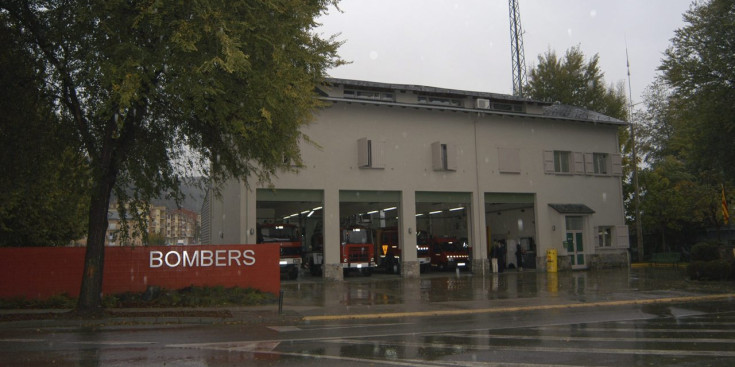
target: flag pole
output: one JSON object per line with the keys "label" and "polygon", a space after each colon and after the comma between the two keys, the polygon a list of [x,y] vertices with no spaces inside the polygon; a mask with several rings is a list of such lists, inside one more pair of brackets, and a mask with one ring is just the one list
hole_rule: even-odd
{"label": "flag pole", "polygon": [[635,128],[633,120],[633,107],[632,92],[630,68],[628,54],[627,37],[626,39],[626,62],[628,82],[629,92],[629,113],[630,135],[632,157],[633,173],[634,197],[635,219],[638,262],[643,262],[644,258],[644,254],[642,228],[640,210],[640,194],[638,176],[637,154],[637,150],[635,138]]}

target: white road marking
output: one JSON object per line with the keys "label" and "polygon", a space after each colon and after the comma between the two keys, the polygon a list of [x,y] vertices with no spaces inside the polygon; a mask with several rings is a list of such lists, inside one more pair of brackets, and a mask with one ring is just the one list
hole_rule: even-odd
{"label": "white road marking", "polygon": [[[550,347],[516,346],[480,345],[446,344],[440,343],[387,342],[383,342],[384,345],[424,348],[433,348],[450,349],[466,351],[476,350],[499,351],[497,350],[508,351],[531,352],[555,353],[620,354],[647,355],[680,356],[698,356],[721,357],[735,357],[735,352],[725,351],[699,351],[677,350],[634,349],[630,348],[587,348],[565,347]],[[342,339],[325,340],[326,343],[338,343],[359,345],[362,344],[375,344],[375,341],[369,341]]]}
{"label": "white road marking", "polygon": [[94,345],[118,346],[119,345],[145,345],[158,344],[155,342],[148,342],[126,341],[79,341],[77,342],[68,342],[71,344]]}
{"label": "white road marking", "polygon": [[735,344],[735,339],[696,338],[678,338],[674,339],[669,337],[654,338],[644,337],[618,338],[619,337],[583,337],[561,336],[543,336],[491,334],[481,334],[471,335],[463,334],[449,333],[440,335],[444,336],[483,339],[502,339],[525,340],[537,340],[558,341],[605,342],[646,342],[669,343],[714,343]]}

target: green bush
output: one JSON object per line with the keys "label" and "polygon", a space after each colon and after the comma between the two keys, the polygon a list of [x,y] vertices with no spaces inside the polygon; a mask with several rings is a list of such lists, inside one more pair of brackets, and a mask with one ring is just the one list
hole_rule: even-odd
{"label": "green bush", "polygon": [[[277,299],[275,295],[252,288],[244,288],[236,287],[226,288],[221,286],[209,287],[191,287],[175,290],[164,289],[159,287],[151,287],[142,293],[131,292],[105,295],[102,301],[103,307],[108,308],[184,307],[244,306],[276,303]],[[76,299],[65,294],[50,297],[43,300],[28,299],[20,297],[4,299],[0,299],[0,309],[70,309],[75,307]]]}
{"label": "green bush", "polygon": [[30,299],[23,297],[17,297],[4,299],[0,299],[0,309],[66,309],[73,308],[76,304],[76,299],[71,297],[67,294],[60,294],[42,300],[34,299]]}
{"label": "green bush", "polygon": [[687,268],[688,275],[694,280],[725,280],[731,276],[732,270],[730,262],[723,260],[715,260],[711,261],[692,261]]}
{"label": "green bush", "polygon": [[711,261],[720,259],[719,244],[715,243],[705,242],[700,242],[693,246],[691,250],[691,261]]}

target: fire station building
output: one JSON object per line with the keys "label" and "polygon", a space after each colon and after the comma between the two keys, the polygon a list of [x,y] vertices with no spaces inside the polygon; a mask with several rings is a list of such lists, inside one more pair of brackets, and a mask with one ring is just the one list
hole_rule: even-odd
{"label": "fire station building", "polygon": [[202,209],[202,242],[212,244],[257,243],[260,223],[289,223],[298,228],[303,250],[303,265],[311,265],[317,255],[324,278],[341,280],[346,261],[341,255],[341,228],[359,226],[373,232],[376,263],[389,247],[380,241],[380,232],[390,230],[396,232],[401,277],[420,277],[421,254],[416,250],[440,238],[451,238],[469,251],[468,268],[477,274],[491,271],[491,254],[500,260],[501,267],[546,270],[548,250],[556,250],[559,270],[629,266],[628,231],[624,218],[621,157],[618,132],[627,123],[586,109],[505,95],[430,87],[335,79],[331,79],[317,91],[328,104],[303,131],[315,144],[302,141],[301,152],[305,166],[296,173],[280,173],[267,188],[235,182],[226,185],[220,198],[208,196]]}

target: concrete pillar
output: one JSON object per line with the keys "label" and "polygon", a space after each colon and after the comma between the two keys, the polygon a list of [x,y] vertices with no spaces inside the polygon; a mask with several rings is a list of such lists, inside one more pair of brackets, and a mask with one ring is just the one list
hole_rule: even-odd
{"label": "concrete pillar", "polygon": [[401,259],[402,263],[401,268],[401,275],[405,278],[418,278],[420,275],[420,268],[417,259],[416,213],[415,190],[408,189],[401,193],[400,206],[399,241],[401,248]]}
{"label": "concrete pillar", "polygon": [[249,189],[242,181],[240,184],[240,203],[241,221],[239,229],[240,233],[239,236],[241,244],[256,244],[257,242],[257,191],[255,188]]}
{"label": "concrete pillar", "polygon": [[484,275],[489,273],[489,262],[487,250],[487,234],[485,212],[485,204],[484,193],[478,191],[472,194],[471,213],[468,213],[469,228],[471,229],[470,240],[472,247],[472,273]]}
{"label": "concrete pillar", "polygon": [[324,253],[323,276],[325,280],[343,280],[343,272],[340,259],[340,215],[339,211],[340,205],[339,190],[335,189],[329,189],[324,191],[324,205],[323,209],[324,233]]}

